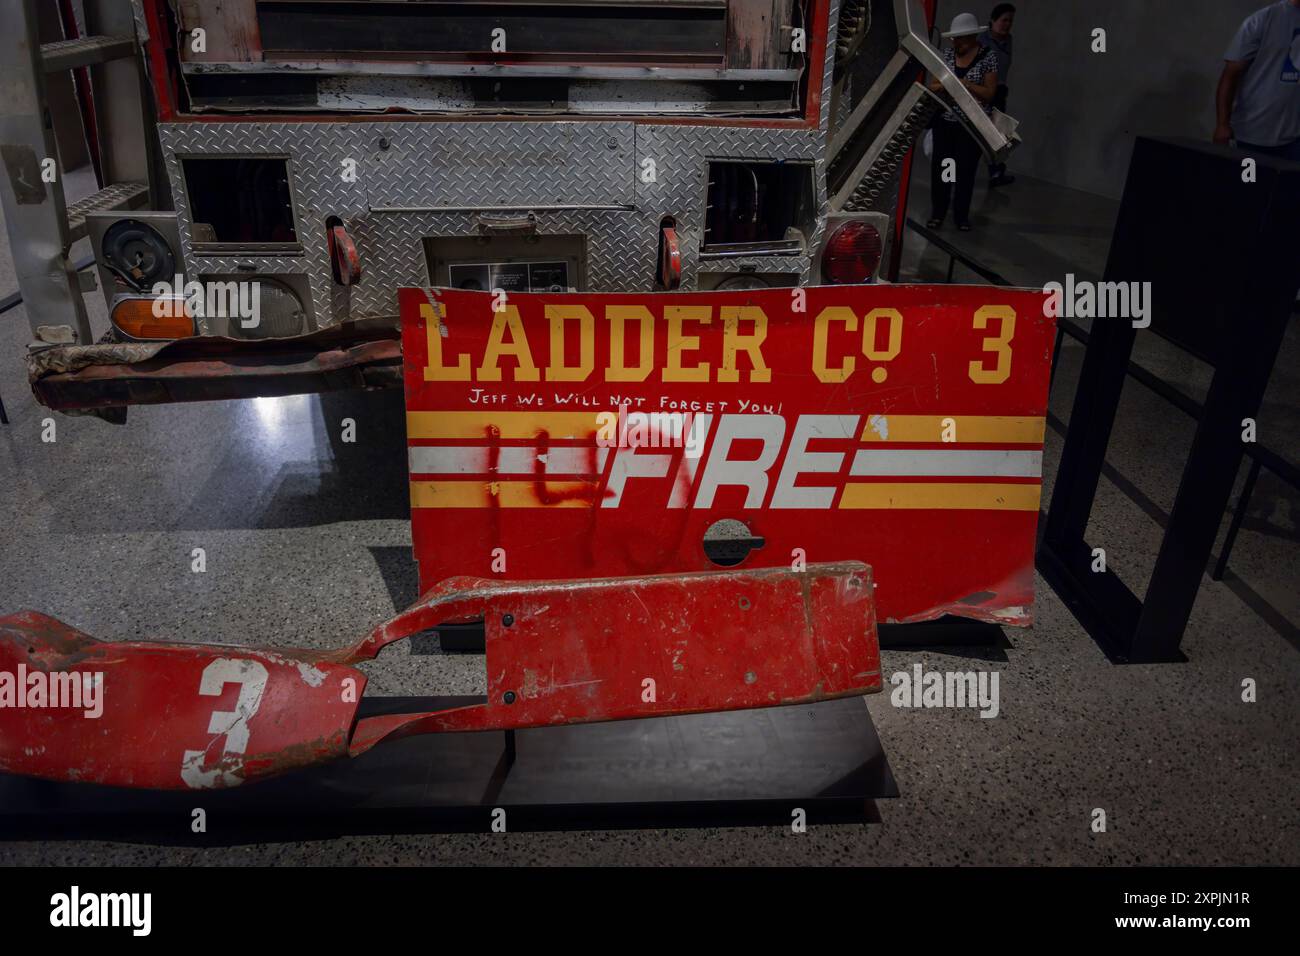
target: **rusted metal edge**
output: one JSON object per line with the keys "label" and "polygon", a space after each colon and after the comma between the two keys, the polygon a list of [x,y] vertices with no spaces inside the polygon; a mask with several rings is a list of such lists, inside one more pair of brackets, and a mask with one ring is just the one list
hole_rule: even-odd
{"label": "rusted metal edge", "polygon": [[46,349],[28,356],[29,381],[37,401],[51,409],[63,411],[111,408],[131,405],[279,396],[357,388],[397,387],[401,382],[401,346],[395,332],[386,329],[366,332],[338,327],[291,339],[240,340],[199,336],[156,346],[148,343],[114,343]]}
{"label": "rusted metal edge", "polygon": [[671,583],[686,588],[713,581],[760,581],[789,578],[800,581],[805,593],[811,578],[859,577],[871,588],[871,567],[855,560],[812,564],[804,572],[795,572],[785,567],[776,567],[645,575],[630,577],[504,581],[465,576],[445,579],[424,593],[419,600],[395,617],[373,629],[365,638],[350,646],[332,651],[316,652],[298,649],[292,652],[295,656],[349,665],[373,659],[386,647],[393,643],[443,624],[480,618],[488,601],[506,600],[515,596],[543,593],[581,592],[596,598],[601,592],[612,593],[652,584]]}
{"label": "rusted metal edge", "polygon": [[[153,642],[103,642],[46,615],[26,610],[0,619],[0,700],[10,698],[0,713],[0,770],[43,778],[161,789],[226,787],[367,751],[382,742],[414,734],[512,729],[795,704],[881,691],[882,687],[871,568],[855,561],[792,569],[782,568],[543,582],[460,577],[446,580],[408,609],[351,646],[328,650]],[[482,703],[426,712],[358,717],[367,677],[354,665],[372,659],[385,647],[446,620],[484,619],[487,629],[488,694]]]}

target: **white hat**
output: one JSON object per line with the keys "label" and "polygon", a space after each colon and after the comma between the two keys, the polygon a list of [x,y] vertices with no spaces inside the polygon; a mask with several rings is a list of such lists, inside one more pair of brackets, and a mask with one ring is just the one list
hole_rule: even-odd
{"label": "white hat", "polygon": [[949,31],[941,34],[945,38],[949,38],[976,35],[982,32],[984,28],[978,21],[975,15],[970,13],[961,13],[954,17]]}

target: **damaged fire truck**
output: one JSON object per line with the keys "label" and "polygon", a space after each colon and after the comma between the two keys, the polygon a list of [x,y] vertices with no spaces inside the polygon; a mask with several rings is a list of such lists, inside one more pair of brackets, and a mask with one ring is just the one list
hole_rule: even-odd
{"label": "damaged fire truck", "polygon": [[[421,733],[531,727],[793,704],[880,690],[876,621],[928,621],[948,613],[1015,626],[1029,624],[1052,328],[1038,291],[886,284],[898,260],[910,147],[938,108],[955,108],[992,158],[1010,147],[926,38],[934,4],[905,0],[570,0],[530,3],[84,0],[85,36],[68,11],[64,39],[42,47],[27,3],[27,32],[2,40],[13,98],[4,103],[4,207],[34,340],[27,362],[34,394],[47,407],[120,418],[130,405],[394,386],[405,388],[413,538],[422,598],[355,644],[334,650],[98,640],[36,611],[0,617],[0,669],[89,694],[103,710],[95,720],[58,706],[0,706],[0,771],[147,788],[225,787],[365,751],[386,740]],[[360,712],[364,663],[395,642],[445,623],[482,624],[488,693],[477,705],[394,714]],[[60,178],[41,176],[56,148],[43,104],[45,72],[73,70],[102,192],[65,209]],[[692,447],[611,447],[596,438],[600,414],[687,412]],[[70,243],[89,236],[112,328],[92,335]],[[942,97],[917,81],[927,72],[941,79]]]}
{"label": "damaged fire truck", "polygon": [[[722,290],[873,281],[897,258],[902,228],[897,210],[910,147],[942,101],[916,80],[929,71],[991,157],[1011,147],[927,40],[932,0],[768,0],[574,0],[550,2],[308,2],[304,0],[84,0],[84,25],[64,16],[65,39],[41,46],[32,3],[10,0],[8,22],[28,25],[4,38],[4,210],[33,339],[28,368],[37,398],[53,409],[122,409],[131,404],[257,396],[398,383],[397,290],[403,286],[608,292]],[[45,107],[46,73],[72,70],[101,191],[65,207],[61,177],[43,175],[58,149]],[[91,331],[69,246],[88,235],[112,325],[102,339]],[[164,285],[185,304],[156,301]],[[210,294],[186,295],[175,279]]]}

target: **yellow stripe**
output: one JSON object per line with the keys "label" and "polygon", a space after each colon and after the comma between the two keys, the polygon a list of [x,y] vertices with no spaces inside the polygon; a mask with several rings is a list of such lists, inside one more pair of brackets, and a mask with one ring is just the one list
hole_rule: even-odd
{"label": "yellow stripe", "polygon": [[[411,508],[491,508],[496,497],[496,506],[504,508],[538,508],[545,507],[586,508],[593,507],[594,501],[589,497],[568,497],[547,503],[538,499],[534,480],[488,482],[472,481],[411,481],[410,486]],[[554,496],[577,494],[595,495],[595,484],[587,482],[548,482],[545,487],[548,494]]]}
{"label": "yellow stripe", "polygon": [[838,507],[849,509],[959,509],[1037,511],[1039,507],[1041,487],[1039,483],[963,483],[941,482],[858,482],[846,484]]}
{"label": "yellow stripe", "polygon": [[577,438],[590,440],[597,432],[597,410],[581,412],[554,412],[459,411],[441,412],[407,411],[407,431],[409,439],[488,439],[490,427],[496,426],[502,439],[533,439],[543,432],[553,439]]}
{"label": "yellow stripe", "polygon": [[903,415],[881,414],[867,416],[860,440],[872,442],[886,441],[909,442],[942,442],[946,421],[955,423],[955,443],[998,443],[1043,444],[1045,419],[1041,417]]}

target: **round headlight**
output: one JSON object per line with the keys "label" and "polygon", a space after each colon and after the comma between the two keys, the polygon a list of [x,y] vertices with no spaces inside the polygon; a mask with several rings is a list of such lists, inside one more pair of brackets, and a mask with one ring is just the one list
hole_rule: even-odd
{"label": "round headlight", "polygon": [[230,337],[260,339],[290,337],[306,332],[306,311],[296,292],[285,282],[268,276],[258,276],[254,278],[231,280],[205,280],[205,314],[209,317],[221,317],[227,319],[227,333]]}
{"label": "round headlight", "polygon": [[723,280],[715,287],[717,291],[752,290],[769,288],[769,284],[759,276],[752,273],[740,273]]}
{"label": "round headlight", "polygon": [[175,273],[175,259],[164,237],[152,225],[133,219],[122,219],[109,226],[101,240],[100,259],[103,264],[136,290],[148,290],[158,281],[171,281]]}

